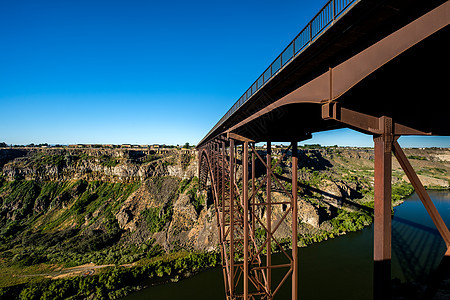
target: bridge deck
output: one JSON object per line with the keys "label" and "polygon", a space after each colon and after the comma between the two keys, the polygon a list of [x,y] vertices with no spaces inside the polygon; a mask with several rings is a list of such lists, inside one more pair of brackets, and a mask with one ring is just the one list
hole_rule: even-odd
{"label": "bridge deck", "polygon": [[[345,11],[330,25],[319,34],[312,43],[300,52],[247,100],[240,99],[200,142],[199,147],[211,139],[223,133],[243,120],[276,101],[375,43],[446,1],[441,0],[421,1],[392,0],[378,1],[352,1],[349,9]],[[365,79],[342,98],[346,104],[363,112],[369,112],[373,115],[385,115],[396,118],[417,129],[440,135],[449,135],[449,130],[441,124],[446,118],[445,110],[435,108],[444,104],[442,95],[447,94],[443,91],[445,76],[438,74],[450,67],[447,55],[449,51],[448,45],[443,45],[442,40],[449,40],[449,32],[447,28],[401,55],[400,59],[395,60]],[[310,133],[342,127],[339,123],[321,120],[320,105],[306,104],[295,104],[275,110],[269,117],[262,118],[233,131],[256,141],[269,139],[273,141],[298,139]],[[297,129],[287,131],[288,127]],[[416,105],[424,102],[428,105]]]}

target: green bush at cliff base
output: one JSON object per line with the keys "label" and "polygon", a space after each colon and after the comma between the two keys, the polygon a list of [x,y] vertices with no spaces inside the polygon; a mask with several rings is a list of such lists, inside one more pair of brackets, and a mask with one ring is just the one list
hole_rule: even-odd
{"label": "green bush at cliff base", "polygon": [[392,202],[395,203],[402,200],[413,193],[414,192],[414,188],[413,187],[410,183],[405,182],[401,182],[403,183],[397,184],[392,186]]}
{"label": "green bush at cliff base", "polygon": [[339,234],[339,233],[350,232],[360,230],[372,223],[372,217],[365,213],[359,213],[349,212],[342,210],[338,210],[338,216],[332,219],[331,222],[333,229],[332,233]]}

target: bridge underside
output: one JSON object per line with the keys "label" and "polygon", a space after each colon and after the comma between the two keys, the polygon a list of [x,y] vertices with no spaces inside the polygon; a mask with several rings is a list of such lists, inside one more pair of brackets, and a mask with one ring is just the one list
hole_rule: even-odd
{"label": "bridge underside", "polygon": [[[351,128],[373,136],[375,149],[374,176],[374,299],[385,299],[389,298],[391,246],[391,189],[392,153],[396,157],[422,201],[449,249],[450,245],[450,233],[396,140],[402,135],[450,135],[447,106],[448,94],[448,79],[450,44],[445,41],[450,41],[450,1],[446,1],[422,16],[417,16],[383,38],[329,64],[327,68],[318,67],[319,72],[310,72],[308,76],[298,77],[297,85],[292,82],[295,72],[291,71],[291,77],[284,77],[290,88],[281,83],[254,94],[252,102],[241,107],[238,116],[233,116],[214,132],[214,136],[199,144],[200,165],[200,178],[204,185],[210,177],[215,202],[220,234],[223,266],[226,291],[228,299],[273,299],[280,285],[290,277],[292,281],[292,299],[297,299],[297,275],[296,234],[297,222],[292,221],[292,253],[285,253],[288,262],[280,266],[273,265],[270,257],[272,244],[280,244],[274,237],[280,223],[272,219],[272,208],[282,204],[287,206],[285,219],[297,220],[297,142],[310,138],[312,133],[340,128]],[[288,187],[277,181],[271,159],[270,142],[292,142],[287,154],[292,156],[292,182]],[[254,170],[249,172],[249,165],[254,166],[256,160],[260,160],[267,172],[262,182],[255,182]],[[271,201],[272,190],[277,185],[291,200],[285,203],[275,203]],[[276,268],[286,268],[286,274],[281,283],[271,283],[271,271]],[[261,225],[266,235],[266,241],[261,245],[256,245],[254,237]],[[267,153],[262,157],[254,148],[255,142],[267,142]],[[264,220],[255,214],[256,206],[265,208]],[[392,1],[407,5],[407,1]],[[264,193],[258,199],[258,193]],[[450,250],[445,254],[450,256]]]}
{"label": "bridge underside", "polygon": [[[392,118],[395,122],[416,130],[413,134],[429,134],[446,136],[450,135],[450,127],[448,123],[449,113],[446,109],[448,98],[448,77],[447,72],[450,68],[450,61],[447,56],[450,51],[450,44],[441,42],[450,40],[450,26],[446,26],[438,32],[415,45],[378,69],[359,82],[340,97],[331,101],[350,110],[376,117],[386,116]],[[236,128],[232,132],[255,141],[283,141],[302,140],[312,133],[334,129],[348,127],[370,134],[373,132],[334,120],[322,118],[322,106],[326,101],[304,102],[296,103],[286,104],[276,108]],[[321,89],[329,90],[328,82]]]}

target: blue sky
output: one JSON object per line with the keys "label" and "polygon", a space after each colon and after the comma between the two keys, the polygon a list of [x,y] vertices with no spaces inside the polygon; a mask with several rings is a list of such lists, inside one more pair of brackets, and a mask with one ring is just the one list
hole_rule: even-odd
{"label": "blue sky", "polygon": [[[0,140],[9,144],[48,143],[54,144],[91,143],[119,144],[124,143],[142,144],[161,143],[172,144],[197,143],[275,58],[327,1],[278,1],[270,0],[248,1],[164,1],[110,0],[106,1],[82,0],[73,1],[1,0],[0,5]],[[371,146],[372,138],[347,130],[316,134],[308,143]],[[404,146],[450,146],[450,138],[402,138]]]}

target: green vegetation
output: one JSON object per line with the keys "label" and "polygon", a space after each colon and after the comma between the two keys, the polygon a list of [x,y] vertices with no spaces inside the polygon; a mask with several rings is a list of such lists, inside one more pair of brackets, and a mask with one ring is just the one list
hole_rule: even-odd
{"label": "green vegetation", "polygon": [[324,148],[319,144],[306,144],[302,146],[300,146],[300,149],[319,149]]}
{"label": "green vegetation", "polygon": [[299,234],[298,239],[298,245],[302,247],[309,245],[313,243],[321,242],[330,238],[334,238],[340,235],[344,234],[348,232],[352,232],[360,230],[369,225],[373,222],[373,217],[371,214],[364,212],[348,212],[344,210],[338,209],[338,215],[330,221],[331,229],[329,230],[319,230],[313,234]]}
{"label": "green vegetation", "polygon": [[5,288],[0,288],[0,299],[83,299],[94,294],[94,299],[117,299],[126,295],[132,291],[143,288],[138,283],[149,280],[156,283],[172,278],[178,280],[188,275],[209,267],[215,267],[221,262],[218,253],[194,253],[180,252],[149,259],[144,259],[139,262],[136,267],[131,268],[118,266],[104,269],[99,274],[85,277],[81,276],[72,277],[65,279],[50,280],[48,279],[37,282]]}
{"label": "green vegetation", "polygon": [[194,207],[198,214],[201,211],[205,203],[205,201],[204,196],[199,193],[199,181],[198,177],[194,176],[190,184],[190,187],[186,192],[190,197],[192,203]]}
{"label": "green vegetation", "polygon": [[[97,263],[111,262],[111,257],[104,250],[117,242],[121,235],[121,231],[114,215],[118,210],[122,202],[135,190],[139,187],[140,183],[124,184],[120,183],[90,182],[80,180],[75,182],[50,182],[40,183],[33,181],[24,181],[2,182],[0,189],[1,194],[7,195],[3,200],[2,206],[14,205],[18,206],[11,219],[0,221],[0,255],[8,259],[10,266],[28,266],[40,263],[75,265],[93,261]],[[96,229],[81,226],[87,222],[91,224],[96,223]]]}
{"label": "green vegetation", "polygon": [[152,162],[162,157],[156,154],[148,154],[142,161],[142,163],[147,163]]}
{"label": "green vegetation", "polygon": [[179,195],[180,194],[184,193],[186,189],[189,185],[190,184],[190,180],[188,179],[183,179],[180,183],[178,190]]}
{"label": "green vegetation", "polygon": [[[171,253],[168,258],[162,248],[151,239],[136,245],[120,240],[124,232],[120,228],[116,216],[122,204],[141,184],[140,182],[130,183],[114,183],[98,181],[46,182],[19,180],[9,182],[0,177],[0,206],[14,205],[12,220],[0,219],[0,267],[7,276],[0,279],[0,298],[37,299],[64,299],[72,295],[76,299],[94,295],[98,299],[114,299],[140,287],[135,285],[144,279],[166,277],[181,278],[184,273],[192,273],[209,266],[215,266],[218,262],[217,254]],[[161,231],[172,218],[172,198],[171,185],[175,184],[192,199],[193,205],[199,210],[202,197],[198,192],[198,177],[180,183],[176,178],[166,177],[154,177],[148,181],[149,188],[153,191],[155,196],[170,200],[160,207],[149,208],[141,212],[151,232]],[[48,280],[35,274],[55,273],[55,266],[71,267],[81,265],[86,263],[122,265],[138,262],[139,267],[119,267],[109,268],[92,277],[72,277],[68,279]]]}
{"label": "green vegetation", "polygon": [[[282,162],[280,162],[277,167],[274,167],[276,168],[272,171],[277,175],[282,175],[283,171],[282,166],[281,167]],[[271,161],[271,164],[272,168],[278,163],[278,159],[277,158],[273,158]]]}
{"label": "green vegetation", "polygon": [[113,158],[107,155],[102,155],[100,159],[101,161],[101,165],[104,166],[109,167],[113,167],[117,166],[120,162],[120,160],[118,159]]}
{"label": "green vegetation", "polygon": [[47,165],[59,166],[59,167],[63,165],[65,160],[64,156],[60,155],[47,155],[42,153],[38,153],[34,158],[34,163],[39,167],[41,167]]}
{"label": "green vegetation", "polygon": [[372,222],[372,216],[368,214],[363,212],[357,213],[351,212],[347,212],[343,210],[338,210],[338,215],[330,221],[333,227],[332,234],[337,234],[347,232],[351,232],[363,229],[366,226],[370,225]]}
{"label": "green vegetation", "polygon": [[427,158],[423,156],[411,155],[407,156],[408,159],[423,160],[427,160]]}
{"label": "green vegetation", "polygon": [[392,201],[394,204],[402,200],[413,193],[414,192],[414,188],[413,187],[410,183],[402,182],[392,186]]}
{"label": "green vegetation", "polygon": [[143,215],[147,223],[149,229],[151,233],[154,233],[162,230],[166,224],[170,221],[172,214],[172,206],[167,206],[169,207],[163,208],[155,207],[146,209],[142,211],[142,215]]}
{"label": "green vegetation", "polygon": [[302,173],[307,175],[304,177],[308,178],[304,180],[300,180],[300,183],[305,186],[315,187],[319,187],[323,182],[324,180],[331,179],[330,175],[326,172],[323,172],[306,167],[301,167],[303,168],[299,169],[299,173]]}
{"label": "green vegetation", "polygon": [[197,213],[201,211],[204,206],[205,202],[205,197],[199,193],[199,180],[197,176],[195,176],[191,179],[185,179],[181,181],[179,186],[178,193],[180,194],[184,194],[182,193],[189,195],[191,202],[193,205]]}

